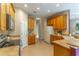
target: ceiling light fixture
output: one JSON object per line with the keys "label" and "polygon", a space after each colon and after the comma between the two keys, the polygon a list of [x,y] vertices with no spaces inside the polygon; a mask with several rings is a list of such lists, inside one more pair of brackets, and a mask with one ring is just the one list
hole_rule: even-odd
{"label": "ceiling light fixture", "polygon": [[36,17],[36,20],[40,20],[40,18],[38,17]]}
{"label": "ceiling light fixture", "polygon": [[40,10],[39,6],[38,8],[35,9]]}
{"label": "ceiling light fixture", "polygon": [[27,7],[29,5],[25,4],[24,7]]}
{"label": "ceiling light fixture", "polygon": [[50,12],[50,10],[47,11]]}
{"label": "ceiling light fixture", "polygon": [[57,5],[56,3],[56,7],[60,7],[60,6],[59,2]]}

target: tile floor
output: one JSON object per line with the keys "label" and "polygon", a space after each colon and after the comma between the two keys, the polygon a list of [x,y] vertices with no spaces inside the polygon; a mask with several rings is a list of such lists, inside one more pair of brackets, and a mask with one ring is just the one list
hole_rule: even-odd
{"label": "tile floor", "polygon": [[29,46],[24,48],[21,52],[21,55],[24,56],[53,56],[53,46],[42,41],[42,42],[37,43],[33,45],[29,45]]}
{"label": "tile floor", "polygon": [[19,54],[18,55],[19,51],[19,46],[10,46],[12,47],[8,47],[0,48],[0,56],[18,56]]}
{"label": "tile floor", "polygon": [[[19,45],[15,45],[13,46],[12,46],[0,48],[0,56],[18,56],[19,54]],[[9,39],[16,41],[14,40],[19,40],[19,38],[15,37],[13,37]],[[18,43],[17,41],[16,43]]]}

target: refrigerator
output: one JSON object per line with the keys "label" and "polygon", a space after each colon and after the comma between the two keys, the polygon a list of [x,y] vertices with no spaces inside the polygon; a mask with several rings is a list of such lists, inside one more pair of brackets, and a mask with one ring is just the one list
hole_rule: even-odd
{"label": "refrigerator", "polygon": [[48,43],[50,43],[50,35],[53,35],[54,33],[54,31],[53,26],[48,26],[47,25],[46,29],[45,33],[46,31],[45,36],[45,41]]}

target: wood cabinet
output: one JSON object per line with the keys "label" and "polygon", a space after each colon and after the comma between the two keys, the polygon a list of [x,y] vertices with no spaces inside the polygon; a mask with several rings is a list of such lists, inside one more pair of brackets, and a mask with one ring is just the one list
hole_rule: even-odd
{"label": "wood cabinet", "polygon": [[49,19],[47,21],[47,25],[50,26],[52,25],[51,21],[53,20]]}
{"label": "wood cabinet", "polygon": [[28,43],[29,45],[34,44],[35,44],[35,35],[28,35]]}
{"label": "wood cabinet", "polygon": [[12,6],[12,4],[2,3],[1,2],[0,9],[0,30],[1,32],[5,32],[7,29],[6,30],[7,24],[7,20],[6,17],[8,13],[12,18],[14,18],[14,14],[15,14],[14,10]]}
{"label": "wood cabinet", "polygon": [[60,45],[56,44],[54,44],[54,56],[71,56],[70,49],[65,48]]}
{"label": "wood cabinet", "polygon": [[56,28],[54,28],[58,30],[62,30],[66,29],[66,23],[67,25],[66,21],[67,19],[63,17],[67,17],[65,15],[61,15],[61,16],[56,17],[56,23],[55,21],[56,25]]}
{"label": "wood cabinet", "polygon": [[35,24],[34,19],[33,17],[29,17],[28,24],[28,26],[29,30],[33,30],[34,28],[34,22]]}
{"label": "wood cabinet", "polygon": [[12,18],[16,17],[15,16],[15,11],[13,5],[14,4],[7,4],[7,14],[11,15]]}
{"label": "wood cabinet", "polygon": [[67,15],[58,15],[60,16],[52,17],[51,18],[47,20],[47,25],[49,26],[53,26],[55,30],[65,30],[67,26],[66,23],[67,25]]}
{"label": "wood cabinet", "polygon": [[68,42],[64,40],[59,40],[51,42],[53,43],[54,55],[55,56],[71,56],[71,49],[69,44],[67,44]]}
{"label": "wood cabinet", "polygon": [[54,42],[53,41],[65,39],[61,36],[55,35],[50,35],[50,43]]}
{"label": "wood cabinet", "polygon": [[5,32],[6,30],[6,4],[1,4],[1,17],[0,22],[1,26],[0,27],[0,31]]}

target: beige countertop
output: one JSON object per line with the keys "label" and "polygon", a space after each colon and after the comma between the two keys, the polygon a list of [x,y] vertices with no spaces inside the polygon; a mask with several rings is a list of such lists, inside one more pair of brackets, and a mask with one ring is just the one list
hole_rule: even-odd
{"label": "beige countertop", "polygon": [[52,41],[52,43],[57,44],[65,48],[70,49],[70,44],[69,46],[68,41],[64,40],[59,40],[55,41]]}
{"label": "beige countertop", "polygon": [[19,46],[10,46],[12,47],[8,47],[0,48],[0,56],[18,56],[19,54]]}
{"label": "beige countertop", "polygon": [[70,47],[77,48],[79,48],[79,40],[71,40],[73,41],[69,40],[63,40],[65,39],[61,40],[52,41],[52,43],[59,45],[65,48],[70,49]]}

